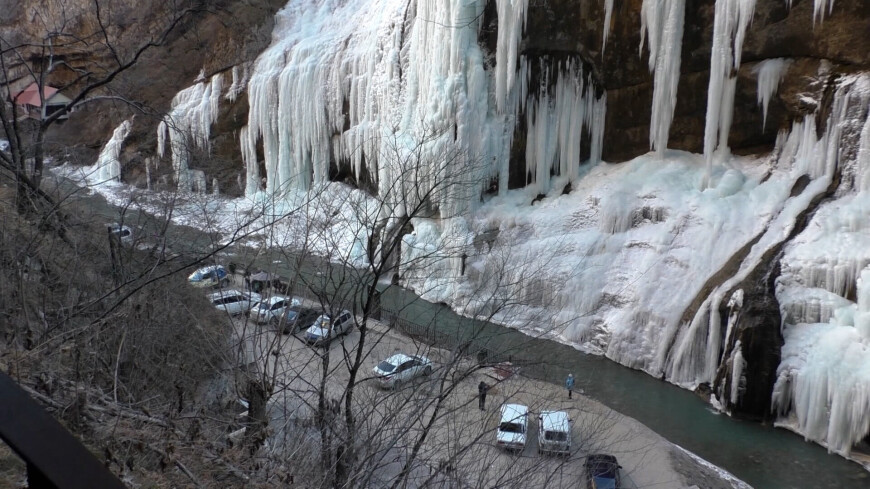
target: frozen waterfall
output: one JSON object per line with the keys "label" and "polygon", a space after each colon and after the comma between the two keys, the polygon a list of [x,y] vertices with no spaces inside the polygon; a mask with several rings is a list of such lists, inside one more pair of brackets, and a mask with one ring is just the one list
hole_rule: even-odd
{"label": "frozen waterfall", "polygon": [[129,134],[132,126],[132,120],[126,120],[114,129],[112,136],[101,151],[92,173],[96,173],[96,178],[98,182],[120,182],[121,174],[121,165],[119,160],[123,142]]}
{"label": "frozen waterfall", "polygon": [[[457,186],[451,191],[436,189],[431,199],[443,215],[455,215],[476,207],[482,190],[496,180],[502,193],[507,189],[510,150],[518,117],[525,108],[529,122],[539,129],[529,132],[527,146],[535,146],[525,168],[542,192],[548,189],[551,168],[570,179],[578,174],[581,135],[586,133],[592,161],[600,159],[606,97],[597,95],[580,67],[572,64],[544,67],[557,83],[529,94],[529,68],[517,52],[525,20],[526,0],[500,0],[497,5],[499,25],[495,68],[487,68],[484,53],[477,41],[485,1],[446,1],[352,0],[328,10],[317,0],[289,3],[279,14],[274,43],[256,61],[247,87],[251,109],[241,148],[248,167],[247,194],[259,191],[258,177],[266,177],[265,191],[270,193],[309,188],[312,182],[326,181],[337,166],[348,166],[358,181],[370,182],[384,201],[395,205],[395,212],[401,214],[403,205],[415,203],[407,191],[420,183],[409,180],[409,157],[428,183],[459,178],[474,185]],[[265,158],[265,175],[258,175],[253,167],[259,145]]]}
{"label": "frozen waterfall", "polygon": [[170,145],[171,156],[179,191],[191,191],[195,182],[191,178],[189,165],[194,149],[209,149],[210,126],[217,120],[222,88],[222,76],[219,72],[208,81],[201,81],[180,92],[173,98],[171,111],[158,126],[157,134],[158,140],[158,154],[164,157],[167,139]]}

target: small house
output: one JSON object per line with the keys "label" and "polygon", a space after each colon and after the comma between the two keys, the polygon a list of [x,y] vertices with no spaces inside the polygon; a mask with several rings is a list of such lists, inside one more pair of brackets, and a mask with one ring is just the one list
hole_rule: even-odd
{"label": "small house", "polygon": [[[25,109],[26,113],[29,117],[36,118],[43,120],[49,117],[54,113],[61,110],[71,102],[71,99],[59,92],[57,88],[46,85],[43,88],[43,96],[40,97],[38,84],[34,82],[22,90],[12,96],[13,102]],[[59,117],[59,119],[68,119],[68,112]]]}

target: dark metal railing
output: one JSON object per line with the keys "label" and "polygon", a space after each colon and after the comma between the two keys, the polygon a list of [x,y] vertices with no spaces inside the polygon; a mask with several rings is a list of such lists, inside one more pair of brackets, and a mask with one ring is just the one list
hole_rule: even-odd
{"label": "dark metal railing", "polygon": [[0,373],[0,437],[27,465],[28,488],[33,489],[113,489],[126,487],[80,443],[74,436],[49,414],[15,382],[5,374]]}

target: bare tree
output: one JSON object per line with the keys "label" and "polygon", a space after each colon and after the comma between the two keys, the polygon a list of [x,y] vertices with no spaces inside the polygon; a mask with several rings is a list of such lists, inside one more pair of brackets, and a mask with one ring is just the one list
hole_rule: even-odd
{"label": "bare tree", "polygon": [[[537,382],[515,375],[520,365],[509,361],[514,354],[521,358],[522,344],[503,344],[484,324],[526,302],[528,292],[514,285],[528,282],[537,271],[528,269],[506,250],[494,253],[482,248],[489,266],[465,311],[479,311],[452,334],[440,322],[455,321],[443,312],[409,321],[404,313],[423,303],[417,300],[395,305],[382,302],[404,277],[429,273],[435,263],[446,261],[457,264],[456,271],[462,273],[462,262],[475,250],[466,243],[444,243],[422,250],[406,250],[405,237],[424,222],[447,222],[463,209],[444,205],[482,192],[481,165],[461,152],[427,154],[428,138],[423,138],[412,148],[402,147],[380,157],[393,166],[393,178],[374,196],[333,183],[318,187],[319,197],[310,199],[286,218],[284,234],[266,238],[273,250],[260,249],[247,258],[248,265],[283,277],[282,287],[274,293],[294,293],[334,321],[345,310],[352,311],[355,327],[352,334],[322,346],[282,335],[283,326],[273,331],[242,322],[260,371],[255,391],[240,389],[258,396],[259,431],[268,423],[269,438],[259,454],[273,466],[292,466],[308,487],[515,487],[572,485],[583,474],[576,461],[522,455],[518,458],[504,457],[494,445],[493,408],[481,415],[477,409],[477,383],[488,382],[495,400],[528,402],[534,413],[563,406],[535,395]],[[630,430],[619,434],[614,413],[590,401],[570,408],[576,437],[574,455],[613,448],[632,435]],[[429,357],[433,362],[429,376],[387,391],[373,387],[378,383],[371,369],[386,357],[398,352]],[[427,158],[437,158],[441,165],[431,165]]]}

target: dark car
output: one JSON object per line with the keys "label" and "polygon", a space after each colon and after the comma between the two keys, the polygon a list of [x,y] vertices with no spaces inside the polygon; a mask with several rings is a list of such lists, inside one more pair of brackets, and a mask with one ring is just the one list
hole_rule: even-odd
{"label": "dark car", "polygon": [[279,329],[285,334],[293,334],[301,330],[307,329],[323,312],[319,309],[307,307],[299,305],[294,305],[286,309],[280,318],[274,317],[270,320],[270,324]]}
{"label": "dark car", "polygon": [[617,489],[621,488],[619,470],[621,467],[614,456],[605,454],[590,454],[586,459],[584,463],[587,485],[587,489]]}

